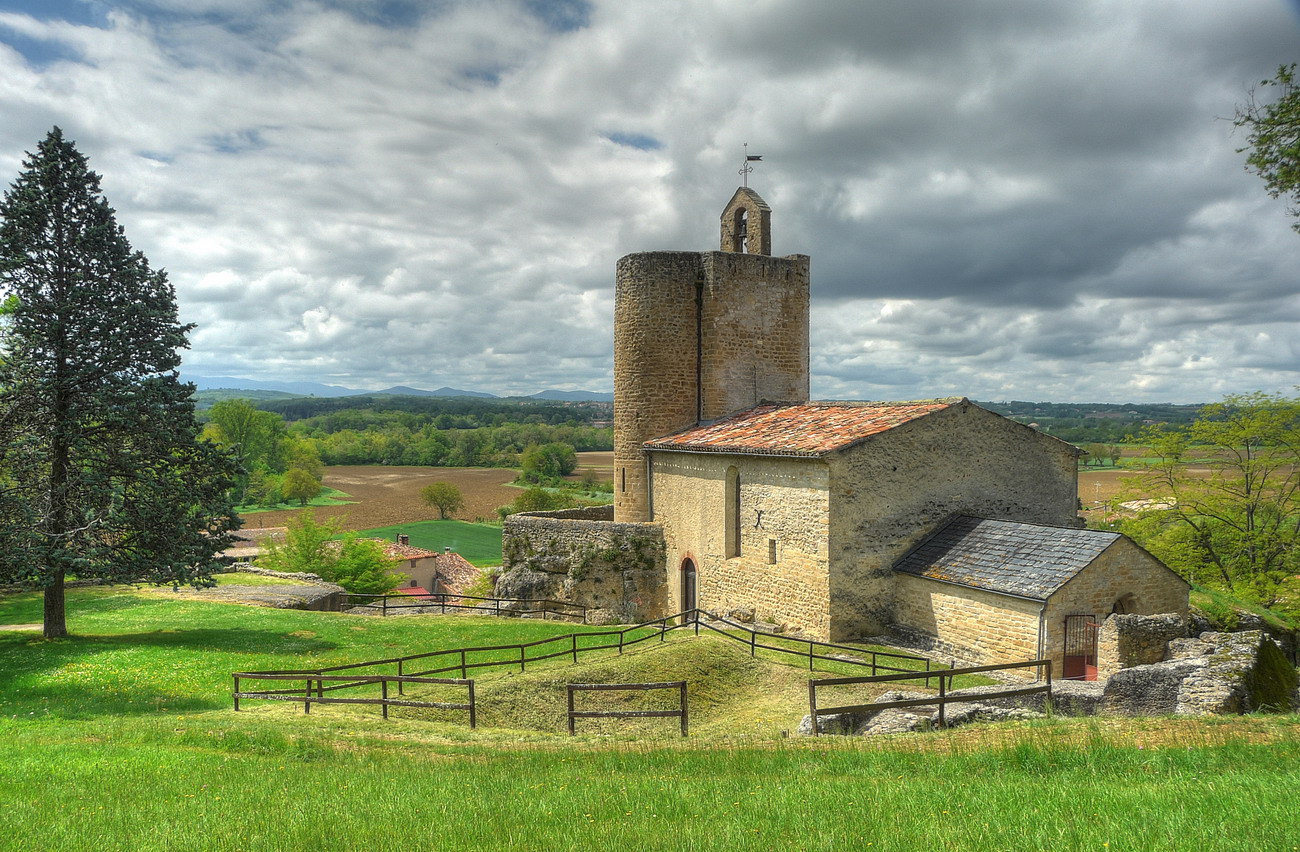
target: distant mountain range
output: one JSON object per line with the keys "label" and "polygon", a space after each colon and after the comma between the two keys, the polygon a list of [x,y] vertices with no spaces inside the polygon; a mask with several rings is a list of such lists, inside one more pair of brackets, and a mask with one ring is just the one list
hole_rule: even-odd
{"label": "distant mountain range", "polygon": [[[214,377],[191,375],[181,375],[184,381],[192,382],[200,390],[214,390],[218,389],[272,391],[302,396],[328,397],[393,395],[492,398],[502,398],[492,393],[446,387],[428,390],[404,386],[396,386],[377,391],[361,390],[314,382],[284,382],[244,379],[235,377]],[[605,392],[546,390],[523,398],[562,401],[590,401],[613,402],[613,394]]]}

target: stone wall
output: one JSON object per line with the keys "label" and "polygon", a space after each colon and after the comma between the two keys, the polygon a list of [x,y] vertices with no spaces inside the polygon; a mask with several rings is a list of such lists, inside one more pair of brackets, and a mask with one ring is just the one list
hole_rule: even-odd
{"label": "stone wall", "polygon": [[618,261],[616,271],[614,330],[614,484],[616,515],[621,522],[643,522],[650,519],[645,457],[640,446],[646,441],[695,424],[698,418],[698,303],[703,280],[702,256],[696,252],[644,252],[627,255]]}
{"label": "stone wall", "polygon": [[754,254],[711,252],[702,255],[704,273],[701,309],[700,420],[709,421],[758,405],[762,401],[805,402],[809,397],[809,257],[801,255],[780,258]]}
{"label": "stone wall", "polygon": [[1098,679],[1105,679],[1121,669],[1161,662],[1166,658],[1169,643],[1175,639],[1188,637],[1190,629],[1189,618],[1176,612],[1152,615],[1128,614],[1112,614],[1105,618],[1099,631],[1098,648]]}
{"label": "stone wall", "polygon": [[643,443],[709,419],[714,419],[754,405],[763,400],[807,401],[809,386],[809,257],[798,255],[785,258],[727,252],[642,252],[623,257],[617,264],[614,325],[615,437],[615,506],[618,521],[641,522],[650,519]]}
{"label": "stone wall", "polygon": [[[956,658],[960,663],[975,665],[1037,660],[1041,603],[954,585],[907,574],[898,574],[895,581],[894,608],[895,623],[915,639],[917,631],[927,637],[926,648]],[[1024,670],[1031,677],[1034,670]]]}
{"label": "stone wall", "polygon": [[[828,634],[829,605],[827,571],[828,467],[818,459],[790,459],[770,456],[693,453],[651,452],[655,518],[663,524],[668,570],[668,584],[674,610],[682,606],[679,571],[687,558],[697,569],[697,605],[710,611],[752,610],[759,621],[777,624],[823,639]],[[727,510],[726,485],[728,468],[734,467],[740,483],[739,532],[740,556],[728,557],[726,547]]]}
{"label": "stone wall", "polygon": [[835,640],[882,633],[893,620],[893,563],[954,513],[1001,520],[1077,526],[1077,452],[1072,446],[964,401],[879,434],[830,457],[832,513],[829,529],[831,636]]}
{"label": "stone wall", "polygon": [[507,516],[503,530],[503,571],[496,584],[496,595],[507,598],[564,600],[590,607],[589,620],[596,622],[638,622],[669,614],[664,579],[665,575],[662,527],[653,523],[615,523],[611,507],[550,512],[521,513]]}
{"label": "stone wall", "polygon": [[1299,706],[1297,673],[1274,643],[1259,630],[1233,633],[1203,633],[1197,638],[1174,639],[1170,644],[1168,659],[1162,662],[1123,669],[1106,681],[1101,710],[1108,714],[1145,716],[1233,714],[1262,711],[1293,712]]}
{"label": "stone wall", "polygon": [[[1130,540],[1122,536],[1088,566],[1051,596],[1045,614],[1047,646],[1054,665],[1054,672],[1060,672],[1063,661],[1065,618],[1070,615],[1094,615],[1099,625],[1111,614],[1118,600],[1124,598],[1126,611],[1142,615],[1165,613],[1187,616],[1190,586],[1176,574]],[[1117,666],[1119,650],[1106,660],[1108,666]],[[1116,669],[1101,670],[1099,657],[1099,677],[1104,678]]]}

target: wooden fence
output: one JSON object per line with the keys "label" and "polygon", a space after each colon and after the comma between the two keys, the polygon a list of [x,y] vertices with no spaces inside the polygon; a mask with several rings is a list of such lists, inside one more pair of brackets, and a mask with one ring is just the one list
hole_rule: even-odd
{"label": "wooden fence", "polygon": [[[945,707],[950,703],[970,703],[983,700],[1046,693],[1049,701],[1051,696],[1051,662],[1048,658],[1039,660],[942,670],[873,676],[813,679],[809,681],[809,703],[813,734],[820,735],[820,716],[850,713],[867,713],[893,708],[938,705],[938,727],[946,727]],[[923,698],[819,708],[817,704],[817,690],[824,687],[899,682],[924,679],[928,685],[929,679],[938,677],[938,696]],[[1029,668],[1034,666],[1040,670],[1040,678],[1045,670],[1045,680],[1038,681],[1035,686],[972,694],[949,695],[952,679],[961,675]]]}
{"label": "wooden fence", "polygon": [[440,615],[452,611],[471,611],[480,615],[507,616],[540,615],[544,621],[550,616],[575,619],[586,624],[588,607],[576,603],[546,599],[507,599],[448,593],[432,593],[425,595],[398,594],[376,595],[350,593],[342,597],[342,609],[363,608],[378,610],[381,616],[387,616],[391,612],[418,609],[427,611],[436,607]]}
{"label": "wooden fence", "polygon": [[[327,675],[319,673],[289,672],[241,672],[232,674],[234,682],[234,710],[239,712],[241,699],[273,700],[303,702],[305,713],[310,713],[311,704],[377,704],[381,706],[383,718],[388,718],[389,706],[406,706],[468,711],[470,728],[475,728],[477,721],[475,686],[474,680],[387,675]],[[389,683],[397,683],[400,696],[406,684],[429,684],[468,687],[468,700],[464,702],[432,702],[390,697]],[[304,681],[302,688],[274,689],[255,691],[241,690],[240,679],[262,681]],[[327,697],[324,693],[376,684],[381,685],[380,697]]]}
{"label": "wooden fence", "polygon": [[[632,684],[567,684],[567,719],[569,736],[575,735],[575,718],[615,717],[623,718],[679,717],[681,734],[685,738],[688,734],[688,705],[686,681],[674,681]],[[581,691],[645,691],[663,689],[679,689],[679,708],[675,710],[582,711],[575,709],[575,693]]]}
{"label": "wooden fence", "polygon": [[[443,704],[405,703],[405,686],[409,683],[463,683],[474,689],[469,674],[475,670],[509,667],[525,673],[527,665],[567,656],[575,665],[583,654],[605,651],[623,652],[628,648],[649,641],[665,642],[671,632],[686,629],[698,636],[702,628],[748,647],[753,657],[761,649],[808,659],[810,671],[818,660],[864,667],[876,675],[880,672],[910,672],[924,666],[915,676],[928,679],[935,677],[929,658],[766,634],[708,612],[697,609],[623,628],[567,634],[526,643],[456,648],[312,669],[234,673],[236,684],[234,695],[236,710],[240,697],[303,701],[309,713],[310,703],[343,703],[382,704],[387,715],[387,706],[441,706],[445,709],[470,709],[473,715],[473,706],[453,708]],[[300,680],[308,685],[302,689],[246,693],[239,691],[239,679]],[[367,686],[379,682],[383,693],[379,698],[325,698],[323,693]],[[388,698],[388,684],[396,684],[398,699]],[[437,675],[459,673],[457,680],[437,679]],[[314,682],[315,697],[309,697]]]}

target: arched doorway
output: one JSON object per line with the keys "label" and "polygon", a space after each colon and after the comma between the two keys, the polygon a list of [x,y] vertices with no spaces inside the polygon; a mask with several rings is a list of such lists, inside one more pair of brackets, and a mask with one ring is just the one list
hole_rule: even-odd
{"label": "arched doorway", "polygon": [[682,561],[680,572],[681,609],[683,612],[695,609],[697,605],[697,569],[692,559],[687,558]]}

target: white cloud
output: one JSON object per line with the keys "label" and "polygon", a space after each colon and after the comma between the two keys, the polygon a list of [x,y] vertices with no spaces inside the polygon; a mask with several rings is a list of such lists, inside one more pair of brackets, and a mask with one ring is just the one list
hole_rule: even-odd
{"label": "white cloud", "polygon": [[717,212],[734,189],[742,141],[766,157],[751,181],[774,207],[774,250],[812,254],[814,282],[814,387],[819,396],[1205,400],[1231,390],[1286,389],[1300,381],[1296,334],[1300,240],[1233,149],[1243,143],[1225,120],[1248,86],[1292,58],[1296,24],[1280,1],[1027,4],[989,0],[930,4],[748,0],[666,3],[614,0],[592,3],[584,27],[558,29],[511,0],[396,6],[370,3],[141,0],[116,7],[99,26],[0,12],[0,173],[17,174],[21,156],[56,122],[89,156],[132,242],[173,275],[185,319],[199,323],[185,366],[191,373],[324,380],[365,388],[399,384],[529,392],[552,386],[609,389],[613,266],[627,251],[714,248]]}

